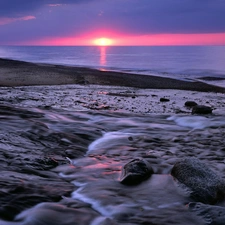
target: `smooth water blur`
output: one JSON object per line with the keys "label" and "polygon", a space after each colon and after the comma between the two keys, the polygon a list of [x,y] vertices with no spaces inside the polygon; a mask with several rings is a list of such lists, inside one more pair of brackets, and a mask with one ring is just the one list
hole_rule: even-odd
{"label": "smooth water blur", "polygon": [[37,62],[59,64],[79,66],[90,67],[105,70],[115,70],[127,72],[131,72],[145,74],[150,74],[176,78],[177,79],[190,79],[198,77],[215,76],[225,78],[225,46],[145,46],[128,46],[119,47],[111,46],[106,47],[92,46],[81,47],[75,46],[68,47],[40,46],[25,46],[21,47],[13,46],[2,46],[0,49],[0,57],[15,59],[33,62]]}
{"label": "smooth water blur", "polygon": [[[195,224],[205,224],[197,218],[195,214],[188,209],[187,204],[192,200],[187,191],[179,186],[170,174],[171,169],[177,160],[187,157],[197,157],[224,178],[225,167],[224,160],[225,130],[224,116],[213,115],[208,117],[177,115],[173,117],[166,115],[141,115],[122,113],[94,111],[83,111],[56,109],[50,107],[28,108],[9,106],[0,106],[1,120],[0,134],[1,138],[0,148],[1,160],[1,179],[5,182],[1,189],[3,194],[2,199],[6,196],[13,198],[14,202],[6,200],[0,211],[0,224],[7,225],[35,225],[44,224],[53,225],[96,224],[100,225],[117,224],[133,225],[140,224],[151,224],[161,225],[182,224],[186,225]],[[135,158],[143,158],[148,161],[154,170],[154,174],[147,180],[138,185],[128,186],[120,183],[122,167]],[[48,203],[34,204],[32,208],[28,199],[35,195],[35,199],[42,194],[48,195],[56,190],[61,197],[57,200],[48,200]],[[73,184],[71,196],[63,196],[64,188],[59,189],[57,185],[59,176],[68,183]],[[3,220],[5,212],[17,215],[9,221]],[[35,193],[25,192],[27,182]],[[20,207],[18,213],[13,210],[19,203]],[[45,202],[47,198],[45,195],[38,201]],[[6,203],[11,205],[5,207]],[[7,174],[11,175],[6,178]]]}

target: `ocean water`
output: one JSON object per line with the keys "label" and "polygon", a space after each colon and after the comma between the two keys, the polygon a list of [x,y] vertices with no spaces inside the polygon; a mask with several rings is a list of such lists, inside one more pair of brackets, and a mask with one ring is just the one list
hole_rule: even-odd
{"label": "ocean water", "polygon": [[185,80],[198,79],[202,79],[206,82],[221,86],[225,86],[225,46],[148,46],[125,46],[127,47],[111,46],[104,47],[96,46],[69,46],[63,47],[47,46],[0,46],[0,57],[35,62],[69,65],[94,68],[102,70],[108,70],[121,71],[129,73],[133,73],[162,76]]}

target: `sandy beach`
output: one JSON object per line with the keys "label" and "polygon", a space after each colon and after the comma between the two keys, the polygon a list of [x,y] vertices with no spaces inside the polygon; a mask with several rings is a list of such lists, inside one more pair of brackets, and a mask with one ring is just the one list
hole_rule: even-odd
{"label": "sandy beach", "polygon": [[[0,59],[0,170],[0,225],[75,225],[115,225],[120,224],[129,225],[144,224],[167,225],[175,224],[190,225],[196,224],[203,225],[208,224],[209,218],[213,225],[221,225],[225,218],[225,202],[220,190],[225,186],[225,165],[224,161],[225,151],[225,110],[224,89],[199,82],[189,82],[159,77],[96,70],[85,68],[31,63]],[[120,182],[121,172],[125,165],[135,159],[143,159],[149,163],[153,174],[141,183],[129,186]],[[194,159],[192,175],[197,180],[196,185],[179,183],[172,173],[183,175],[173,167],[179,161],[190,157]],[[212,114],[202,115],[192,115],[192,109],[184,105],[189,100],[212,108]],[[208,192],[208,177],[212,177],[211,183],[214,193],[210,195],[211,185]],[[202,172],[203,176],[197,176]]]}

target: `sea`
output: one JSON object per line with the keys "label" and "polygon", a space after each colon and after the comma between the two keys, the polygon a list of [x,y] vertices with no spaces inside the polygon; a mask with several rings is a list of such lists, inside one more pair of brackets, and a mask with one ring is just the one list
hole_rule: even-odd
{"label": "sea", "polygon": [[219,86],[225,87],[225,46],[0,46],[0,57],[32,62],[68,65],[93,68],[101,70],[120,71],[129,73],[153,75],[190,81],[199,80]]}

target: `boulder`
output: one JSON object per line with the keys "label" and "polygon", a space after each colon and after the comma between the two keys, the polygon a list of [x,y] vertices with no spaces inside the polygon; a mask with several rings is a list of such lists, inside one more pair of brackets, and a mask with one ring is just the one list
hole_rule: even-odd
{"label": "boulder", "polygon": [[151,176],[154,172],[150,164],[146,160],[142,159],[134,159],[123,166],[122,171],[120,182],[123,184],[128,185],[134,185],[138,184],[147,179]]}
{"label": "boulder", "polygon": [[192,110],[192,114],[211,114],[213,109],[211,107],[202,105],[197,105],[193,107]]}
{"label": "boulder", "polygon": [[190,108],[195,106],[198,105],[195,101],[186,101],[184,105],[187,107],[191,107]]}
{"label": "boulder", "polygon": [[197,216],[199,216],[203,218],[205,220],[206,224],[209,224],[209,221],[211,225],[224,225],[225,223],[225,207],[208,205],[197,202],[199,203],[197,203],[191,202],[193,203],[189,203],[189,210],[197,214]]}
{"label": "boulder", "polygon": [[197,201],[207,204],[214,204],[224,199],[224,190],[225,184],[223,180],[213,171],[205,164],[199,160],[195,158],[187,158],[182,160],[181,160],[175,164],[171,171],[171,175],[184,185],[190,190],[190,197]]}

